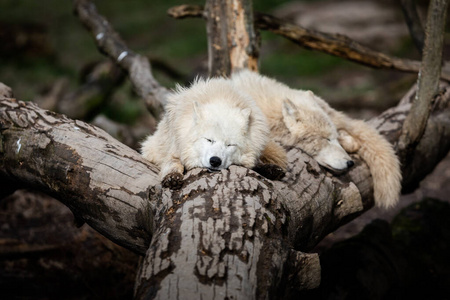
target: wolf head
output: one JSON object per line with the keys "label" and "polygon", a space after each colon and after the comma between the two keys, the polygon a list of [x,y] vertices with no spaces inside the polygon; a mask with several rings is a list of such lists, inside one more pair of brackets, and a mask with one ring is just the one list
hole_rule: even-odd
{"label": "wolf head", "polygon": [[341,173],[355,164],[350,157],[338,142],[338,133],[335,126],[323,110],[312,102],[308,102],[297,105],[288,99],[283,101],[282,111],[283,120],[291,135],[292,143],[297,145],[316,160],[321,165],[334,172]]}
{"label": "wolf head", "polygon": [[[195,136],[193,148],[186,160],[187,167],[204,167],[211,171],[216,171],[222,169],[227,168],[232,164],[242,165],[246,166],[250,164],[246,160],[255,160],[256,158],[248,158],[246,154],[246,150],[248,146],[248,134],[251,117],[251,108],[245,108],[242,109],[228,104],[226,102],[214,101],[215,102],[200,104],[194,101],[193,110],[193,121],[192,135]],[[250,165],[256,163],[252,161]]]}

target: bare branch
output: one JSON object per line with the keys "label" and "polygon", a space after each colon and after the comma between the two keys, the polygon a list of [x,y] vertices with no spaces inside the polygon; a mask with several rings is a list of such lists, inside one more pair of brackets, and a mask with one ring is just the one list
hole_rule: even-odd
{"label": "bare branch", "polygon": [[[434,98],[438,92],[439,78],[441,71],[445,23],[447,12],[448,0],[432,0],[429,7],[427,20],[425,44],[421,69],[418,79],[418,91],[409,113],[405,121],[401,136],[400,136],[398,145],[400,153],[404,152],[413,151],[423,134],[426,127],[432,104]],[[407,162],[403,161],[404,165]]]}
{"label": "bare branch", "polygon": [[425,34],[418,14],[416,9],[415,0],[400,0],[401,7],[411,36],[413,41],[421,54],[424,46]]}
{"label": "bare branch", "polygon": [[188,5],[184,4],[186,5],[181,5],[172,7],[168,9],[167,14],[171,17],[176,19],[180,19],[196,17],[200,17],[205,19],[206,20],[207,18],[206,11],[204,10],[202,5]]}
{"label": "bare branch", "polygon": [[106,55],[128,72],[130,80],[139,96],[145,100],[148,107],[153,114],[158,116],[166,102],[166,97],[168,92],[166,88],[162,87],[153,77],[150,64],[147,58],[133,52],[127,46],[105,18],[98,13],[94,4],[88,0],[73,0],[74,11],[78,16],[83,25],[89,30],[94,37],[96,44],[100,51]]}
{"label": "bare branch", "polygon": [[259,52],[259,40],[256,35],[253,25],[253,21],[252,0],[207,0],[204,14],[207,21],[208,44],[209,64],[210,76],[228,76],[235,68],[247,68],[256,71]]}
{"label": "bare branch", "polygon": [[[284,37],[303,47],[313,50],[319,51],[371,67],[375,68],[392,69],[405,72],[418,73],[420,69],[420,62],[412,60],[404,59],[393,57],[383,53],[375,51],[360,44],[343,35],[324,33],[307,29],[303,27],[277,18],[266,14],[259,13],[255,13],[255,25],[258,29],[267,30]],[[203,16],[202,6],[192,6],[182,5],[184,6],[174,7],[169,10],[170,16],[184,18],[189,16],[194,17]],[[444,69],[440,77],[446,81],[450,81],[450,72]]]}

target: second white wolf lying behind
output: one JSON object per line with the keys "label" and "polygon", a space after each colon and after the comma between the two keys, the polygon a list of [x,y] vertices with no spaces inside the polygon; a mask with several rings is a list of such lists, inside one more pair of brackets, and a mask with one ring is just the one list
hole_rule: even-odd
{"label": "second white wolf lying behind", "polygon": [[399,162],[392,145],[368,124],[362,121],[352,119],[333,109],[323,100],[315,95],[310,91],[295,90],[279,82],[248,70],[242,70],[232,75],[231,80],[238,90],[248,93],[256,102],[267,118],[271,131],[272,137],[285,145],[297,145],[316,160],[323,166],[335,172],[342,172],[353,166],[353,162],[347,152],[357,152],[369,167],[373,179],[375,204],[387,208],[397,204],[401,187],[401,175]]}

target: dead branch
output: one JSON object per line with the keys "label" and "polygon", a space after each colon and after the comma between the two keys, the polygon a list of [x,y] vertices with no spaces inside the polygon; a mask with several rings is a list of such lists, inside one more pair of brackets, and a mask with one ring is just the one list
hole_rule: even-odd
{"label": "dead branch", "polygon": [[[284,37],[303,47],[313,50],[319,51],[342,58],[374,68],[391,69],[405,72],[418,73],[420,69],[420,62],[418,61],[398,58],[379,52],[373,50],[343,35],[337,34],[331,34],[310,30],[303,27],[277,18],[269,15],[256,12],[254,17],[255,21],[255,25],[258,29],[267,30]],[[173,7],[168,11],[169,15],[175,18],[198,17],[206,17],[201,6],[193,6],[183,5],[181,6]],[[450,74],[447,69],[442,71],[441,78],[448,81],[450,80]]]}
{"label": "dead branch", "polygon": [[400,0],[401,7],[404,15],[406,23],[413,41],[417,48],[421,54],[424,46],[425,33],[421,24],[420,18],[416,9],[415,0]]}
{"label": "dead branch", "polygon": [[73,7],[75,12],[83,24],[91,33],[95,38],[96,44],[100,51],[112,59],[116,63],[128,72],[129,78],[139,96],[144,99],[150,111],[156,116],[158,116],[166,102],[167,89],[159,84],[152,75],[151,66],[147,58],[136,53],[131,50],[127,46],[105,18],[98,13],[94,4],[88,0],[73,0]]}
{"label": "dead branch", "polygon": [[[448,0],[431,0],[428,12],[425,45],[423,53],[423,59],[421,68],[418,79],[418,91],[409,113],[405,121],[401,136],[400,136],[398,145],[400,152],[409,151],[413,151],[424,132],[431,109],[433,99],[436,95],[438,91],[439,79],[441,72],[443,43],[444,41],[444,30],[448,4]],[[407,165],[407,160],[402,162]],[[406,154],[402,157],[407,158]]]}
{"label": "dead branch", "polygon": [[253,13],[251,1],[233,0],[207,0],[204,13],[207,21],[209,69],[209,76],[228,76],[235,68],[247,68],[256,71],[259,52],[258,38],[253,26]]}

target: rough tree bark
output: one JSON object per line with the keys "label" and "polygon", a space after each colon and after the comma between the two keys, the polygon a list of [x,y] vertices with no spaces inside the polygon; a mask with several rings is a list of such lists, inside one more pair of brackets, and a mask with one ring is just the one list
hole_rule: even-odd
{"label": "rough tree bark", "polygon": [[[372,185],[368,168],[361,162],[346,176],[332,177],[299,149],[291,148],[288,153],[290,166],[286,178],[279,182],[267,180],[251,170],[236,166],[218,173],[209,173],[197,168],[185,174],[186,183],[180,191],[162,190],[156,178],[157,170],[142,159],[135,151],[122,145],[97,128],[79,121],[75,121],[38,108],[34,105],[5,98],[0,101],[1,132],[0,137],[0,176],[3,190],[4,177],[18,185],[31,186],[50,194],[70,207],[77,219],[84,221],[115,242],[142,255],[146,253],[136,285],[136,298],[187,299],[191,296],[243,299],[266,298],[280,298],[299,288],[313,288],[320,280],[320,267],[317,256],[300,252],[309,250],[328,233],[372,206]],[[410,187],[424,175],[423,165],[431,168],[441,160],[438,154],[446,154],[450,146],[448,92],[443,95],[430,119],[424,136],[411,163],[405,185]],[[398,138],[412,95],[407,100],[374,120],[374,125],[392,141]]]}
{"label": "rough tree bark", "polygon": [[208,0],[206,3],[205,14],[208,39],[209,76],[227,76],[236,68],[247,68],[256,71],[259,53],[259,39],[254,29],[252,2],[248,0]]}
{"label": "rough tree bark", "polygon": [[[439,79],[441,72],[443,44],[444,44],[444,30],[448,4],[448,0],[432,0],[429,7],[427,21],[425,45],[423,51],[423,57],[421,69],[418,78],[418,92],[407,117],[398,144],[400,153],[405,152],[414,151],[415,146],[420,139],[424,131],[430,111],[434,97],[438,93]],[[408,159],[409,155],[406,154],[401,157]],[[407,165],[407,160],[403,160],[402,163]]]}
{"label": "rough tree bark", "polygon": [[[34,187],[51,195],[58,193],[57,198],[69,207],[81,223],[85,222],[110,239],[138,253],[144,253],[151,238],[151,202],[148,197],[149,191],[141,190],[142,186],[155,186],[158,182],[154,167],[150,166],[140,155],[111,137],[103,131],[84,122],[71,120],[64,116],[40,109],[34,105],[3,98],[0,125],[1,178],[14,182],[19,178],[30,180],[23,186]],[[96,215],[86,215],[77,213],[81,210],[95,211]],[[0,188],[7,188],[2,179]],[[117,158],[113,161],[108,161],[105,157]]]}
{"label": "rough tree bark", "polygon": [[[184,186],[178,191],[162,189],[157,179],[157,169],[141,158],[139,154],[118,142],[94,126],[43,110],[30,103],[24,103],[7,97],[0,99],[0,190],[14,186],[30,186],[53,196],[68,206],[80,222],[85,222],[116,243],[145,256],[141,265],[135,287],[137,299],[189,299],[193,298],[274,299],[289,297],[294,290],[316,287],[320,280],[320,266],[317,255],[303,253],[318,243],[323,236],[373,206],[372,183],[367,166],[355,157],[356,167],[344,176],[334,177],[323,169],[312,159],[295,147],[288,149],[289,169],[283,181],[270,181],[250,170],[235,165],[218,173],[209,173],[197,168],[186,173]],[[445,84],[445,91],[437,100],[423,136],[409,165],[404,167],[405,187],[412,187],[440,161],[441,155],[448,152],[450,146],[449,93]],[[375,126],[393,142],[397,141],[412,99],[409,95],[401,104],[373,120]],[[113,51],[124,48],[120,44],[111,46],[112,57],[129,67],[134,56]],[[84,15],[78,10],[81,19],[100,18],[86,0],[73,1],[94,15]],[[93,21],[91,29],[98,41],[111,35],[111,28],[107,33],[97,29],[106,24]],[[144,62],[144,78],[148,78],[149,69]],[[424,165],[431,169],[424,170]]]}

